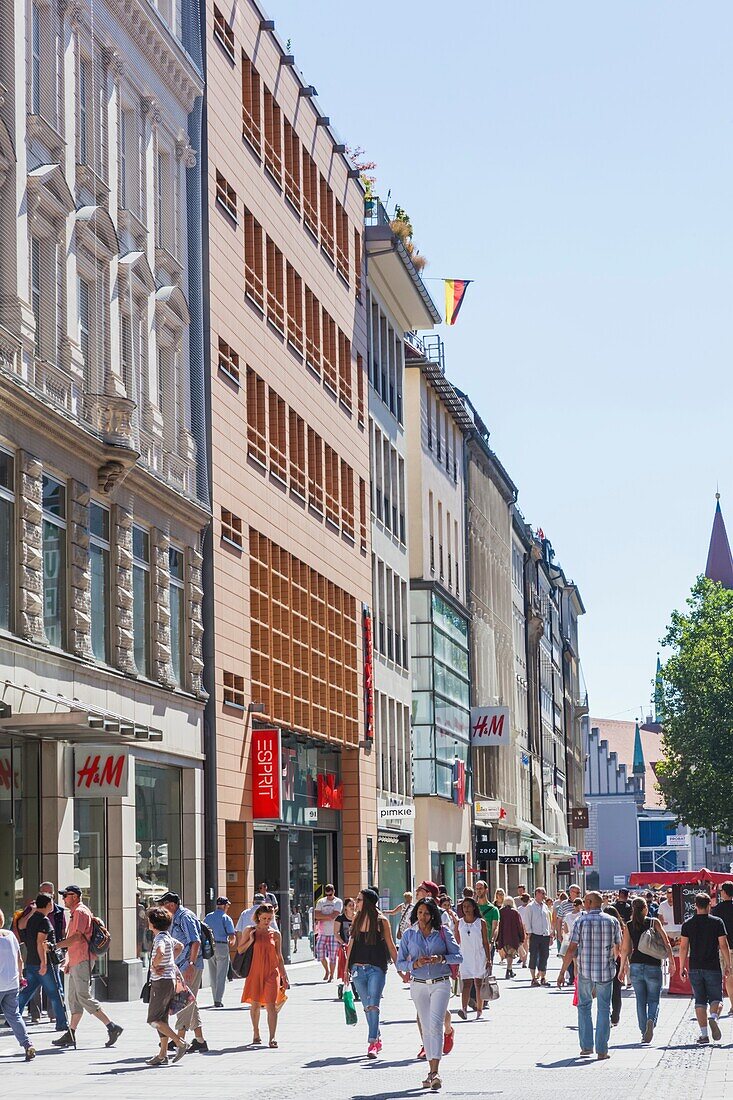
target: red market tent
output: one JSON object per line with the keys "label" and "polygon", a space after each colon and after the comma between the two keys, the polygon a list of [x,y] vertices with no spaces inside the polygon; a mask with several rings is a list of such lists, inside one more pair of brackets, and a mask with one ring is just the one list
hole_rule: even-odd
{"label": "red market tent", "polygon": [[631,886],[670,886],[675,885],[708,882],[718,885],[731,880],[731,875],[713,871],[703,868],[697,871],[657,872],[635,872],[630,875],[629,880]]}

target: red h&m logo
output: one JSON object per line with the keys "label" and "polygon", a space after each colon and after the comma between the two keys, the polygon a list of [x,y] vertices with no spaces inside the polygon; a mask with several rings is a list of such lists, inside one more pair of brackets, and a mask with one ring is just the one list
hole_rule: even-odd
{"label": "red h&m logo", "polygon": [[497,745],[507,745],[511,743],[511,725],[509,708],[501,706],[493,707],[475,707],[471,709],[471,744],[476,746]]}
{"label": "red h&m logo", "polygon": [[127,751],[95,746],[93,747],[76,747],[75,752],[75,795],[79,797],[101,797],[113,795],[127,797],[129,793],[129,757]]}
{"label": "red h&m logo", "polygon": [[253,819],[268,819],[280,820],[282,815],[281,760],[280,729],[256,729],[252,735],[252,807]]}

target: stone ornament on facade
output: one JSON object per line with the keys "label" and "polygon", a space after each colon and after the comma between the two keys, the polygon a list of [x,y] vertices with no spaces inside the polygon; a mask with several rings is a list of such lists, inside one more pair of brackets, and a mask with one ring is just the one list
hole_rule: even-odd
{"label": "stone ornament on facade", "polygon": [[112,663],[122,672],[137,675],[134,657],[133,608],[132,539],[133,518],[131,511],[118,504],[113,509],[113,585],[113,646]]}
{"label": "stone ornament on facade", "polygon": [[196,166],[196,154],[186,135],[180,135],[176,141],[176,157],[181,160],[185,168],[192,168]]}
{"label": "stone ornament on facade", "polygon": [[20,512],[19,527],[19,563],[17,633],[26,640],[47,644],[43,619],[43,553],[42,530],[42,463],[27,451],[18,451]]}
{"label": "stone ornament on facade", "polygon": [[207,699],[208,695],[203,684],[203,618],[202,614],[203,592],[203,582],[202,578],[203,556],[196,550],[190,546],[186,552],[186,601],[188,641],[187,648],[186,663],[190,690],[200,699]]}
{"label": "stone ornament on facade", "polygon": [[170,539],[165,532],[157,528],[152,528],[150,532],[151,552],[151,618],[153,679],[171,690],[176,686],[172,663],[172,656],[170,634],[170,582],[169,561]]}
{"label": "stone ornament on facade", "polygon": [[141,109],[143,116],[147,118],[149,116],[151,124],[159,125],[162,120],[162,116],[159,105],[154,97],[149,95],[141,97]]}
{"label": "stone ornament on facade", "polygon": [[94,660],[91,639],[91,583],[89,553],[89,518],[90,492],[89,487],[72,478],[69,483],[70,508],[69,521],[69,536],[71,565],[70,574],[69,649],[77,656]]}
{"label": "stone ornament on facade", "polygon": [[103,61],[109,72],[115,79],[119,79],[122,75],[124,67],[121,57],[117,49],[105,45],[102,49],[102,55]]}

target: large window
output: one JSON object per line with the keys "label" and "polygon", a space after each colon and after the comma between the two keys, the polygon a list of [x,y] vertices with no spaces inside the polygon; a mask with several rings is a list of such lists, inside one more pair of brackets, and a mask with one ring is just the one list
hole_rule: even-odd
{"label": "large window", "polygon": [[185,605],[184,596],[184,555],[182,550],[170,546],[169,553],[170,587],[170,625],[171,661],[176,685],[180,687],[185,683],[185,630],[184,609]]}
{"label": "large window", "polygon": [[49,643],[57,647],[62,647],[64,642],[66,605],[66,488],[59,482],[44,475],[42,489],[43,525],[43,608],[45,633]]}
{"label": "large window", "polygon": [[14,541],[14,457],[4,450],[0,450],[0,629],[10,629],[12,621],[13,611]]}
{"label": "large window", "polygon": [[139,675],[150,676],[150,546],[149,533],[138,526],[133,526],[133,627],[135,664]]}
{"label": "large window", "polygon": [[138,893],[143,904],[148,904],[153,896],[160,896],[166,890],[182,893],[181,825],[181,774],[179,769],[149,764],[138,759],[135,764],[136,850]]}
{"label": "large window", "polygon": [[110,524],[110,514],[106,508],[92,502],[90,508],[90,563],[91,585],[91,621],[92,649],[97,660],[104,662],[109,660],[109,614]]}

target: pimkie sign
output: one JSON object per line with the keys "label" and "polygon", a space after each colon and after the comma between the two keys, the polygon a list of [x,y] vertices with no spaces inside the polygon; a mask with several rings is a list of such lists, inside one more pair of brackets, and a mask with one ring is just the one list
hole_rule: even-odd
{"label": "pimkie sign", "polygon": [[282,815],[281,758],[281,738],[279,729],[254,729],[252,736],[252,809],[253,819],[269,819],[280,820]]}

